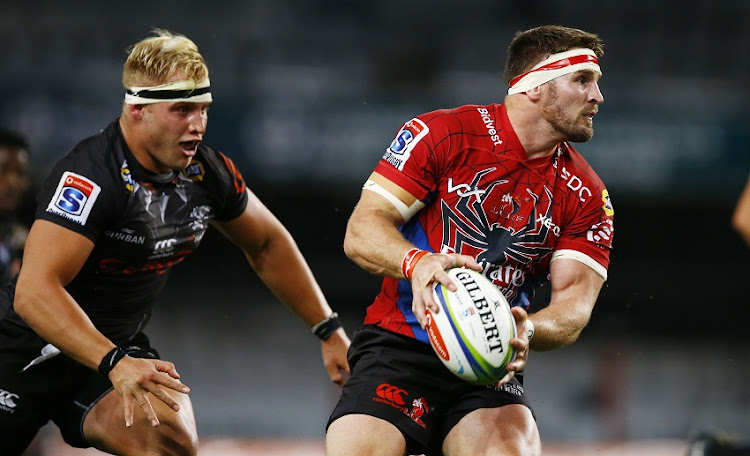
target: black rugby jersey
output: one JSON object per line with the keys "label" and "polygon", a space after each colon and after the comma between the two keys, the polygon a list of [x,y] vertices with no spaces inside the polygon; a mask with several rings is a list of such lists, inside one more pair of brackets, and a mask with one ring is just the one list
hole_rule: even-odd
{"label": "black rugby jersey", "polygon": [[209,225],[209,220],[228,221],[238,217],[244,211],[247,201],[244,181],[231,160],[218,151],[201,144],[191,163],[184,171],[165,174],[157,174],[143,168],[128,149],[116,119],[103,131],[78,143],[67,155],[56,164],[45,181],[39,194],[36,218],[50,221],[88,237],[95,243],[95,247],[79,273],[66,288],[100,331],[116,343],[124,343],[144,326],[150,317],[151,307],[164,285],[170,268],[183,260],[197,248]]}
{"label": "black rugby jersey", "polygon": [[13,278],[13,271],[17,269],[22,259],[23,254],[23,250],[28,232],[28,228],[24,225],[18,222],[12,215],[6,214],[0,214],[0,284],[4,284]]}

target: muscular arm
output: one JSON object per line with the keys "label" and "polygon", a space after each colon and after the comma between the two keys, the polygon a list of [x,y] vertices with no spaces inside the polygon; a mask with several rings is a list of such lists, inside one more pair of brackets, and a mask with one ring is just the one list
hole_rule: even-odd
{"label": "muscular arm", "polygon": [[535,332],[531,342],[531,349],[538,351],[549,350],[574,343],[589,320],[604,280],[600,275],[581,262],[571,259],[560,258],[551,262],[550,269],[550,277],[552,289],[550,303],[547,307],[529,316],[535,327]]}
{"label": "muscular arm", "polygon": [[[275,295],[310,327],[328,317],[332,311],[301,252],[293,238],[283,225],[255,195],[248,190],[248,202],[243,214],[229,222],[215,223],[216,227],[228,238],[242,249],[250,264],[262,280]],[[339,328],[323,345],[324,362],[333,381],[342,384],[343,378],[338,370],[348,370],[346,357],[349,341],[343,329]]]}
{"label": "muscular arm", "polygon": [[[37,220],[33,224],[28,237],[24,255],[24,261],[17,283],[14,305],[15,310],[37,334],[73,359],[96,371],[102,359],[115,345],[97,330],[89,318],[64,287],[76,276],[94,248],[94,243],[84,236],[44,220]],[[179,375],[171,363],[160,360],[137,359],[126,356],[116,364],[108,375],[116,391],[123,396],[126,426],[133,425],[133,409],[138,403],[154,427],[159,421],[145,392],[149,392],[174,409],[179,410],[178,404],[161,386],[188,393],[190,389],[178,381]]]}
{"label": "muscular arm", "polygon": [[80,270],[94,247],[94,243],[84,236],[44,220],[37,220],[33,224],[28,237],[24,254],[24,261],[17,284],[14,305],[15,310],[42,338],[60,349],[69,356],[84,365],[93,369],[97,368],[103,356],[113,348],[114,344],[97,330],[88,317],[64,288]]}
{"label": "muscular arm", "polygon": [[[382,196],[372,191],[363,190],[360,199],[349,220],[344,241],[344,251],[349,258],[365,270],[373,274],[398,278],[402,278],[401,262],[406,252],[415,246],[404,239],[398,230],[399,226],[403,224],[404,220],[396,208]],[[380,185],[408,206],[414,203],[416,198],[378,174],[374,172],[370,179]]]}
{"label": "muscular arm", "polygon": [[733,226],[742,236],[749,247],[750,245],[750,181],[749,179],[738,201],[732,216],[732,222]]}
{"label": "muscular arm", "polygon": [[[405,239],[397,229],[405,221],[393,204],[380,194],[367,190],[363,190],[360,199],[351,216],[347,227],[344,245],[346,255],[364,269],[371,273],[400,279],[404,278],[402,271],[402,262],[405,254],[415,246]],[[430,284],[440,282],[455,291],[455,286],[444,271],[450,267],[463,266],[478,270],[482,269],[471,256],[454,254],[443,254],[439,253],[422,256],[414,267],[412,278],[412,310],[423,328],[426,321],[424,308],[428,307],[434,312],[438,312],[439,308],[433,299]],[[369,178],[378,184],[408,207],[415,203],[416,198],[406,191],[377,173],[373,173]]]}

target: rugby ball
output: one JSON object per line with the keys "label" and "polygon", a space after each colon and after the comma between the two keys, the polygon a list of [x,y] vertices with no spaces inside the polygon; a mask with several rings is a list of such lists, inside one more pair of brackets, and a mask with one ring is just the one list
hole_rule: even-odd
{"label": "rugby ball", "polygon": [[515,359],[516,351],[510,344],[510,340],[516,336],[516,325],[508,303],[498,288],[479,272],[464,268],[454,268],[446,271],[457,288],[454,293],[440,283],[433,287],[433,296],[439,307],[439,312],[434,313],[427,309],[427,321],[426,328],[430,344],[444,365],[455,375],[470,382],[483,385],[494,384],[506,375],[506,366]]}

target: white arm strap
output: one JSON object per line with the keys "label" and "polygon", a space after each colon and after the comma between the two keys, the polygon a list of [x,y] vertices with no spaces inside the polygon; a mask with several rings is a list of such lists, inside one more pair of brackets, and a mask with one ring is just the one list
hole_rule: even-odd
{"label": "white arm strap", "polygon": [[425,206],[421,201],[417,200],[410,206],[407,206],[404,202],[377,183],[368,179],[363,186],[364,190],[372,191],[380,195],[390,202],[397,210],[403,218],[405,222],[409,221],[415,214]]}
{"label": "white arm strap", "polygon": [[553,261],[559,258],[564,258],[576,260],[588,266],[601,276],[602,276],[606,282],[607,276],[607,269],[588,255],[575,250],[565,249],[561,250],[554,251],[551,261]]}

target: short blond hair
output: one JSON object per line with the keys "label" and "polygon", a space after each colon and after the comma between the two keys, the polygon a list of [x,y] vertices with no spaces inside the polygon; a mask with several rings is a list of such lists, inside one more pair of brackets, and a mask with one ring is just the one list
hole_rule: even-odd
{"label": "short blond hair", "polygon": [[191,80],[198,84],[208,78],[208,67],[196,44],[185,36],[162,29],[153,29],[153,35],[127,48],[128,56],[123,68],[122,83],[125,88],[136,87],[146,87],[164,84],[176,75],[180,75],[186,80]]}

